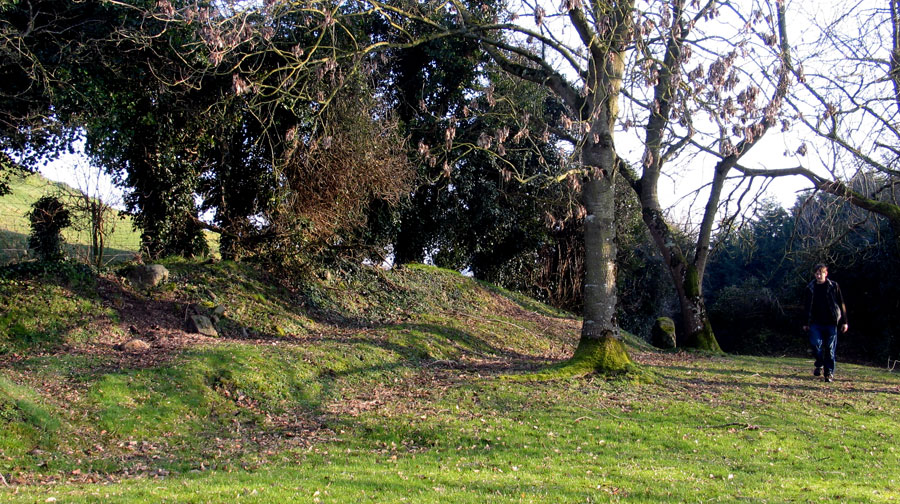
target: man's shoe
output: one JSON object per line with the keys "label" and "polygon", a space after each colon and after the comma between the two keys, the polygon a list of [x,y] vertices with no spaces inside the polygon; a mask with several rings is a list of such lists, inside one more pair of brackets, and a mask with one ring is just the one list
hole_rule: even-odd
{"label": "man's shoe", "polygon": [[829,373],[825,375],[825,381],[831,383],[829,382],[833,382],[834,378],[833,379],[833,374]]}
{"label": "man's shoe", "polygon": [[819,376],[821,375],[822,369],[821,367],[815,367],[814,372],[813,371],[814,376]]}

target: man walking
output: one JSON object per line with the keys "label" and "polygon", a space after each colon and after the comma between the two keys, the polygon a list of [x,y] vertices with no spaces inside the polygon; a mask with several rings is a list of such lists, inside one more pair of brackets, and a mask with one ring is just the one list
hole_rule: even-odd
{"label": "man walking", "polygon": [[832,382],[835,363],[835,355],[838,327],[843,334],[849,329],[846,309],[839,286],[836,282],[828,279],[828,267],[823,264],[816,264],[814,271],[815,279],[808,284],[806,311],[807,315],[807,322],[803,329],[809,332],[809,339],[816,355],[814,375],[821,376],[824,367],[824,378],[826,382]]}

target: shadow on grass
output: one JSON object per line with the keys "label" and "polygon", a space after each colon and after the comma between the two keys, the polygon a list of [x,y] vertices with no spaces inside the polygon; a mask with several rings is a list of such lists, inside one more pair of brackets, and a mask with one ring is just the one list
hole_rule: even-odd
{"label": "shadow on grass", "polygon": [[526,311],[535,313],[546,317],[576,319],[576,315],[562,310],[551,307],[522,294],[510,291],[501,287],[479,280],[475,280],[480,287],[499,296],[507,299]]}
{"label": "shadow on grass", "polygon": [[[886,381],[874,380],[869,377],[855,377],[851,375],[845,378],[838,378],[834,383],[825,383],[821,377],[814,377],[811,372],[783,373],[760,372],[741,369],[729,369],[705,367],[699,368],[694,368],[682,366],[660,366],[658,368],[681,372],[697,372],[698,376],[688,378],[680,376],[668,376],[666,379],[692,385],[727,388],[739,385],[757,388],[808,391],[818,391],[826,387],[839,387],[841,392],[879,394],[891,394],[900,395],[900,382],[891,383]],[[766,381],[748,381],[744,379],[731,381],[704,378],[703,375],[731,376],[738,375],[744,378],[749,377],[758,377]],[[858,385],[862,383],[871,384],[871,388]]]}
{"label": "shadow on grass", "polygon": [[[297,414],[316,420],[321,428],[336,431],[358,427],[357,421],[344,412],[330,411],[329,406],[337,401],[353,400],[344,396],[348,382],[368,382],[374,387],[392,388],[398,386],[390,377],[404,376],[402,389],[413,390],[425,370],[429,380],[437,380],[444,386],[453,386],[481,378],[535,369],[547,365],[551,359],[526,355],[492,347],[479,338],[466,332],[438,325],[420,324],[396,324],[365,331],[371,337],[364,337],[357,334],[327,334],[296,341],[280,339],[270,334],[261,336],[273,341],[278,340],[277,347],[299,349],[307,346],[322,348],[329,344],[337,346],[329,350],[348,357],[342,364],[334,366],[318,364],[319,369],[306,383],[318,392],[303,399],[304,411]],[[473,355],[472,346],[486,351],[484,359],[435,359],[429,354],[428,340],[450,341],[455,345],[454,350],[464,354]],[[366,354],[368,348],[385,351],[396,360],[387,360],[373,364],[364,362],[362,356],[356,365],[354,357]],[[406,332],[412,333],[412,339],[399,336]],[[436,382],[428,381],[430,387]]]}
{"label": "shadow on grass", "polygon": [[[530,355],[494,346],[472,334],[455,328],[433,324],[410,323],[376,325],[371,332],[375,333],[370,339],[356,336],[338,336],[332,335],[307,338],[306,342],[329,341],[350,346],[361,345],[371,345],[403,356],[418,365],[443,367],[450,369],[460,369],[479,370],[494,374],[515,368],[528,369],[556,362],[552,358]],[[459,357],[475,357],[474,361],[468,360],[463,364]],[[440,351],[451,355],[434,356]],[[443,341],[450,342],[442,347],[437,347]]]}
{"label": "shadow on grass", "polygon": [[51,263],[25,262],[0,267],[0,278],[6,280],[0,287],[0,293],[9,304],[7,309],[0,316],[0,355],[9,351],[43,351],[78,338],[84,336],[85,328],[99,321],[109,319],[110,312],[100,306],[93,272],[86,266],[70,262]]}

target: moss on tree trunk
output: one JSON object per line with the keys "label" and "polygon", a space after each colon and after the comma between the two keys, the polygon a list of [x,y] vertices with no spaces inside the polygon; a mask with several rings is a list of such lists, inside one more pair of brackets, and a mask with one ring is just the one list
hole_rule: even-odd
{"label": "moss on tree trunk", "polygon": [[705,319],[702,327],[688,336],[686,346],[697,349],[719,353],[723,353],[718,343],[708,319]]}
{"label": "moss on tree trunk", "polygon": [[582,370],[586,373],[593,372],[604,374],[613,374],[626,371],[634,365],[626,350],[624,342],[620,338],[610,336],[593,339],[582,338],[569,364],[572,368]]}
{"label": "moss on tree trunk", "polygon": [[702,296],[700,275],[695,265],[688,265],[685,274],[680,302],[683,313],[684,328],[686,333],[686,341],[684,346],[717,353],[723,353],[714,334]]}
{"label": "moss on tree trunk", "polygon": [[568,360],[536,373],[532,373],[521,375],[511,375],[503,378],[512,381],[539,381],[572,378],[593,374],[614,375],[629,373],[637,368],[628,355],[624,342],[619,338],[611,335],[598,338],[586,338],[582,337],[573,357]]}

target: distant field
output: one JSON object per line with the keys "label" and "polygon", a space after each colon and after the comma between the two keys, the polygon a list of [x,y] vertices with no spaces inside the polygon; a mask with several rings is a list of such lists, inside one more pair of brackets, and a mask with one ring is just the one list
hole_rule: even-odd
{"label": "distant field", "polygon": [[[59,195],[64,201],[64,195],[77,194],[77,190],[65,184],[49,180],[39,174],[33,174],[26,177],[11,177],[10,184],[13,193],[0,197],[0,265],[28,257],[27,238],[30,231],[30,225],[27,215],[31,210],[32,204],[45,194]],[[108,263],[122,262],[133,258],[140,250],[140,236],[133,226],[131,217],[127,215],[119,216],[115,214],[113,220],[113,233],[107,237],[103,260]],[[89,222],[85,217],[74,215],[75,224],[63,232],[67,254],[71,257],[86,261],[89,259],[91,238]],[[212,250],[217,250],[217,236],[210,233],[207,237]]]}
{"label": "distant field", "polygon": [[[31,210],[32,204],[45,194],[57,194],[63,199],[65,195],[75,194],[77,191],[65,184],[51,181],[36,173],[25,177],[12,177],[10,185],[13,193],[0,197],[0,263],[6,263],[28,256],[27,237],[30,231],[30,225],[27,215]],[[138,252],[140,244],[139,234],[134,231],[130,216],[122,218],[115,217],[113,233],[108,238],[104,253],[105,261],[118,262],[132,258]],[[90,253],[90,236],[89,221],[81,216],[74,215],[75,224],[63,232],[68,256],[88,260]]]}

